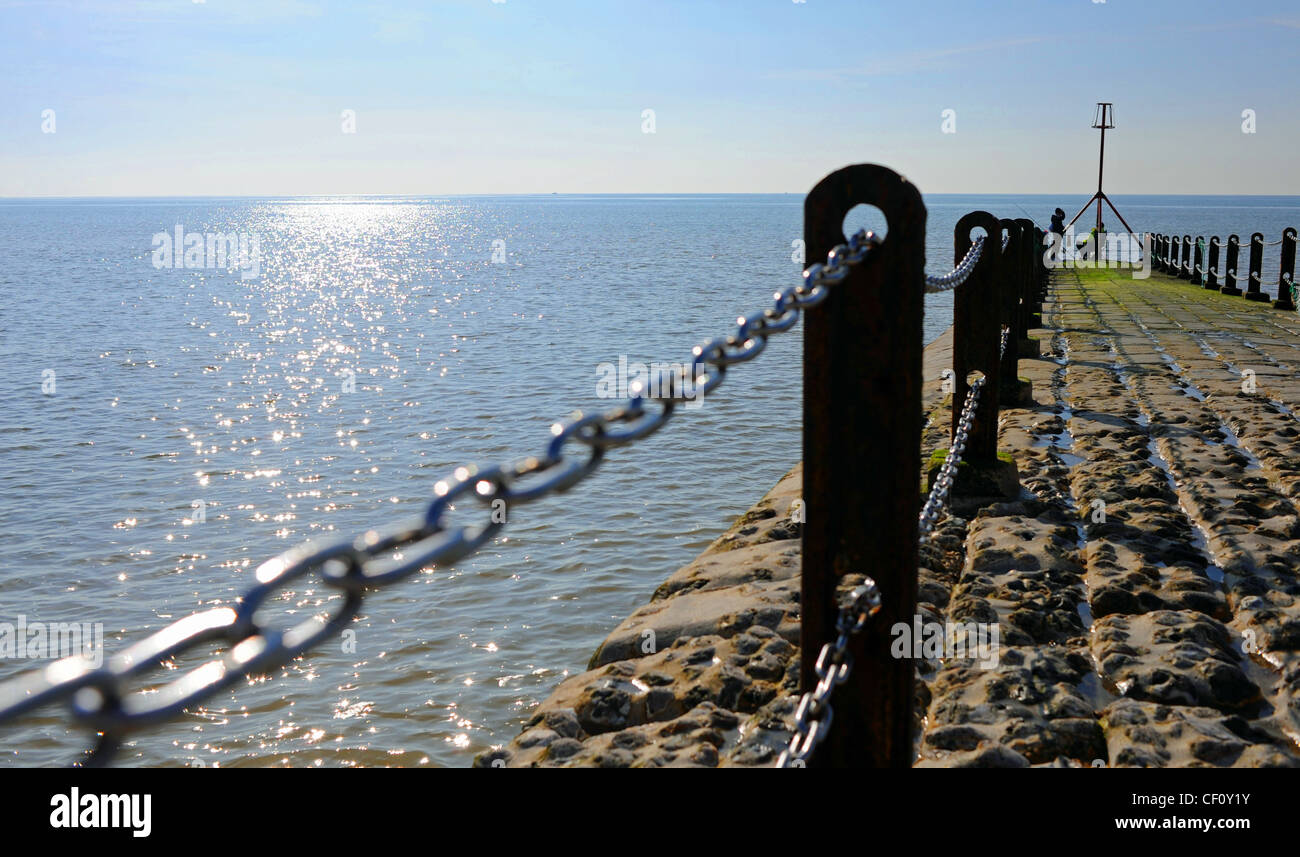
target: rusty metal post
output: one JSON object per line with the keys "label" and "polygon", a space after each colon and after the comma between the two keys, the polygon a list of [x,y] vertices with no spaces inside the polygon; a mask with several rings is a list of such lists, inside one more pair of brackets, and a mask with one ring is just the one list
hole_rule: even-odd
{"label": "rusty metal post", "polygon": [[1036,278],[1037,294],[1040,308],[1047,299],[1049,290],[1051,271],[1043,254],[1044,242],[1047,237],[1046,231],[1041,229],[1035,229],[1038,236],[1038,248],[1035,252],[1033,262]]}
{"label": "rusty metal post", "polygon": [[1045,230],[1037,229],[1038,241],[1038,248],[1035,255],[1035,266],[1038,276],[1040,302],[1046,300],[1050,278],[1050,270],[1043,255],[1047,234]]}
{"label": "rusty metal post", "polygon": [[1041,328],[1042,303],[1045,296],[1040,290],[1038,280],[1034,273],[1033,259],[1036,228],[1032,220],[1025,218],[1019,218],[1014,221],[1021,229],[1020,254],[1012,258],[1012,263],[1020,272],[1016,275],[1028,284],[1029,299],[1031,310],[1028,322],[1030,329]]}
{"label": "rusty metal post", "polygon": [[1294,312],[1296,308],[1291,291],[1291,286],[1294,282],[1294,275],[1297,247],[1297,230],[1293,227],[1287,227],[1283,233],[1280,262],[1280,268],[1277,297],[1272,304],[1274,308]]}
{"label": "rusty metal post", "polygon": [[[1009,283],[1014,283],[1016,276],[1020,278],[1018,305],[1013,316],[1014,321],[1012,331],[1009,337],[1008,353],[1014,349],[1018,357],[1037,357],[1041,352],[1041,342],[1029,338],[1029,331],[1042,327],[1042,303],[1046,296],[1046,266],[1042,260],[1045,232],[1038,229],[1028,218],[1021,218],[1014,221],[1020,228],[1020,254],[1003,258],[1002,263],[1018,273],[1012,274]],[[1003,385],[1004,390],[1020,384],[1013,364],[1008,383]],[[1011,403],[1004,398],[1004,403]]]}
{"label": "rusty metal post", "polygon": [[1194,250],[1193,265],[1191,273],[1191,285],[1204,286],[1203,276],[1204,270],[1204,236],[1198,236],[1195,240]]}
{"label": "rusty metal post", "polygon": [[1239,247],[1239,239],[1236,234],[1232,234],[1228,237],[1226,257],[1224,268],[1224,285],[1221,289],[1222,294],[1233,295],[1241,295],[1241,290],[1236,287],[1236,271],[1238,263]]}
{"label": "rusty metal post", "polygon": [[[1016,294],[1011,323],[1012,329],[1009,348],[1026,339],[1028,335],[1030,309],[1037,300],[1038,286],[1037,268],[1033,263],[1033,257],[1038,254],[1038,232],[1036,228],[1026,230],[1018,220],[1014,222],[1020,225],[1018,237],[1020,250],[1011,257],[1016,260],[1016,272],[1012,279]],[[1007,250],[1012,250],[1017,239],[1013,239]]]}
{"label": "rusty metal post", "polygon": [[1264,242],[1264,237],[1262,233],[1256,232],[1251,237],[1247,288],[1244,297],[1251,301],[1262,302],[1269,300],[1268,295],[1261,290],[1262,284],[1262,269]]}
{"label": "rusty metal post", "polygon": [[[998,294],[1000,253],[996,252],[1001,233],[998,219],[986,211],[974,211],[963,216],[957,223],[954,233],[954,265],[963,258],[972,244],[971,231],[979,226],[986,232],[986,246],[974,270],[964,284],[954,291],[953,355],[954,389],[950,436],[955,434],[969,386],[968,375],[977,370],[986,376],[986,391],[1000,390],[1000,302]],[[980,396],[969,438],[964,460],[975,463],[996,461],[997,446],[998,396],[986,393]]]}
{"label": "rusty metal post", "polygon": [[848,573],[868,574],[878,582],[883,607],[850,645],[854,666],[850,680],[835,693],[833,725],[812,763],[816,766],[910,767],[912,760],[914,669],[911,659],[890,656],[890,628],[897,622],[911,623],[916,610],[919,499],[917,465],[920,454],[923,314],[926,210],[917,188],[886,167],[866,164],[846,167],[823,178],[806,197],[804,237],[809,260],[823,260],[834,246],[844,242],[843,217],[857,204],[872,204],[883,212],[889,228],[885,240],[832,291],[822,306],[808,313],[804,334],[804,506],[801,639],[801,681],[804,691],[816,686],[815,663],[822,644],[835,639],[837,582]]}
{"label": "rusty metal post", "polygon": [[1209,243],[1209,256],[1207,266],[1205,288],[1210,289],[1219,289],[1218,279],[1219,275],[1218,269],[1221,252],[1221,242],[1217,236],[1211,236]]}
{"label": "rusty metal post", "polygon": [[1040,302],[1046,300],[1050,278],[1050,270],[1043,254],[1044,244],[1047,234],[1045,230],[1038,229],[1038,249],[1035,255],[1035,266],[1037,273],[1038,293]]}
{"label": "rusty metal post", "polygon": [[999,266],[1000,280],[998,291],[1000,325],[1009,326],[1008,344],[1000,360],[1000,385],[997,389],[1000,403],[1005,406],[1016,406],[1021,400],[1018,372],[1019,337],[1017,332],[1026,319],[1027,302],[1022,300],[1028,289],[1031,274],[1026,268],[1028,243],[1032,235],[1032,221],[1027,230],[1021,220],[1001,219],[997,233],[999,246],[1004,233],[1008,240],[1005,250],[1001,250]]}

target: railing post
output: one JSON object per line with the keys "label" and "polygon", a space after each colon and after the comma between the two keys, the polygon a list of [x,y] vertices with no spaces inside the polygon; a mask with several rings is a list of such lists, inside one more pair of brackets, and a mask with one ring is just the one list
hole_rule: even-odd
{"label": "railing post", "polygon": [[[986,390],[998,390],[1000,386],[1000,301],[998,296],[1000,255],[997,251],[1001,233],[999,220],[986,211],[974,211],[963,216],[956,225],[954,243],[954,264],[960,262],[973,243],[970,234],[975,227],[983,228],[986,234],[986,247],[979,260],[967,281],[954,292],[953,357],[954,387],[951,432],[955,436],[963,403],[969,389],[968,375],[977,370],[986,376]],[[969,462],[990,462],[996,460],[998,396],[985,394],[980,397],[964,458]]]}
{"label": "railing post", "polygon": [[1176,235],[1171,237],[1171,253],[1168,273],[1174,276],[1179,276],[1180,270],[1181,248],[1181,239]]}
{"label": "railing post", "polygon": [[1048,235],[1046,231],[1035,226],[1034,231],[1035,238],[1032,248],[1031,259],[1033,274],[1032,280],[1034,297],[1041,313],[1041,305],[1046,298],[1049,275],[1049,269],[1045,257]]}
{"label": "railing post", "polygon": [[[1041,352],[1041,342],[1029,338],[1029,331],[1042,327],[1041,311],[1046,289],[1046,266],[1042,263],[1043,241],[1046,233],[1036,227],[1031,219],[1021,218],[1014,221],[1020,228],[1019,253],[1009,257],[1004,263],[1010,265],[1015,273],[1011,276],[1019,278],[1019,300],[1012,318],[1012,332],[1009,337],[1007,354],[1015,353],[1018,357],[1037,357]],[[1016,379],[1016,367],[1014,363],[1010,365],[1011,379]],[[1010,384],[1004,384],[1006,390]]]}
{"label": "railing post", "polygon": [[1191,274],[1191,284],[1200,286],[1204,284],[1203,278],[1204,266],[1204,240],[1203,236],[1197,236],[1194,247],[1194,251],[1193,266]]}
{"label": "railing post", "polygon": [[1241,294],[1241,290],[1236,287],[1236,271],[1238,263],[1239,247],[1239,238],[1235,233],[1228,236],[1226,260],[1224,266],[1224,285],[1221,289],[1221,293],[1235,296]]}
{"label": "railing post", "polygon": [[1263,302],[1269,300],[1268,295],[1261,290],[1262,282],[1262,269],[1264,242],[1264,237],[1262,233],[1256,232],[1251,235],[1247,290],[1244,296],[1250,301]]}
{"label": "railing post", "polygon": [[1018,260],[1011,281],[1015,286],[1016,299],[1011,322],[1012,329],[1009,348],[1014,346],[1018,348],[1018,344],[1028,338],[1030,308],[1036,299],[1038,282],[1037,267],[1033,264],[1032,257],[1037,251],[1037,229],[1028,231],[1021,227],[1018,235],[1014,237],[1008,247],[1008,252],[1017,251],[1013,257]]}
{"label": "railing post", "polygon": [[1048,299],[1048,278],[1053,275],[1048,268],[1048,261],[1044,254],[1047,249],[1047,230],[1040,229],[1035,226],[1034,232],[1037,236],[1036,247],[1034,251],[1034,271],[1036,275],[1035,281],[1039,295],[1039,311],[1043,310],[1043,302]]}
{"label": "railing post", "polygon": [[1207,266],[1205,287],[1208,289],[1219,289],[1218,276],[1219,278],[1218,268],[1220,260],[1221,250],[1221,244],[1220,239],[1216,236],[1211,236],[1209,240],[1209,255]]}
{"label": "railing post", "polygon": [[1042,303],[1045,297],[1043,289],[1044,284],[1036,275],[1036,267],[1034,263],[1035,247],[1038,243],[1037,239],[1038,231],[1032,220],[1025,218],[1019,218],[1014,221],[1020,228],[1020,254],[1013,258],[1022,279],[1028,286],[1030,309],[1028,320],[1029,329],[1042,328]]}
{"label": "railing post", "polygon": [[1191,235],[1183,235],[1181,243],[1181,261],[1179,265],[1178,276],[1181,279],[1189,279],[1191,275]]}
{"label": "railing post", "polygon": [[[1000,323],[1009,327],[1008,344],[1000,360],[1000,383],[998,396],[1002,405],[1012,407],[1020,405],[1026,397],[1026,383],[1018,378],[1019,331],[1025,324],[1032,307],[1026,299],[1030,292],[1032,281],[1032,270],[1029,266],[1029,243],[1032,239],[1033,221],[1002,219],[997,234],[998,249],[1001,255],[999,266],[1001,280],[998,291]],[[1008,241],[1005,251],[1001,250],[1000,244],[1004,231]]]}
{"label": "railing post", "polygon": [[834,246],[844,242],[843,217],[857,204],[872,204],[883,212],[889,228],[885,240],[832,289],[824,304],[808,313],[804,335],[804,505],[801,619],[801,683],[805,692],[818,684],[814,666],[822,645],[835,639],[837,583],[848,573],[868,574],[878,583],[882,609],[849,644],[854,666],[850,679],[834,693],[831,729],[812,761],[815,766],[909,767],[913,758],[913,661],[890,656],[892,625],[912,622],[916,610],[919,500],[917,472],[921,434],[922,333],[926,210],[917,188],[884,166],[855,164],[828,175],[806,196],[804,236],[808,260],[823,260]]}
{"label": "railing post", "polygon": [[1294,274],[1297,246],[1297,230],[1293,227],[1287,227],[1283,233],[1280,262],[1280,268],[1277,297],[1272,304],[1274,308],[1294,312],[1296,308],[1291,291],[1291,286],[1294,282]]}

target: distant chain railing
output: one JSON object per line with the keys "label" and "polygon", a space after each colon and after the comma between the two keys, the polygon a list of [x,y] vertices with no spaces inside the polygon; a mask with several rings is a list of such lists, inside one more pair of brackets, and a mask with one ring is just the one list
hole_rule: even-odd
{"label": "distant chain railing", "polygon": [[[352,540],[300,545],[262,564],[255,572],[256,584],[245,592],[237,608],[219,607],[182,618],[120,652],[98,667],[86,656],[72,656],[0,684],[0,724],[41,706],[66,700],[76,720],[101,735],[86,763],[109,764],[129,734],[170,720],[248,676],[265,674],[295,659],[337,633],[358,614],[367,590],[392,584],[424,568],[452,563],[481,549],[504,525],[494,501],[504,501],[506,510],[570,488],[595,471],[608,449],[646,438],[667,423],[677,402],[709,393],[721,384],[729,366],[751,360],[763,351],[769,336],[786,332],[799,321],[801,310],[818,305],[881,240],[863,229],[846,244],[831,249],[826,263],[809,266],[801,283],[776,293],[774,307],[739,318],[737,332],[693,348],[691,366],[694,394],[677,374],[667,370],[658,378],[659,388],[638,382],[627,404],[596,414],[576,413],[552,426],[552,438],[544,453],[506,466],[463,466],[433,486],[436,496],[422,516],[400,524],[369,531]],[[282,632],[262,625],[255,616],[279,589],[315,571],[325,585],[342,593],[344,599],[332,616],[310,618]],[[127,694],[127,682],[195,648],[216,643],[228,643],[228,652],[146,693]],[[453,501],[469,495],[495,511],[487,524],[450,527],[443,520]],[[591,452],[579,461],[565,456],[565,446],[571,442],[587,447]],[[542,482],[521,486],[517,482],[551,471]],[[659,403],[657,411],[647,411],[646,401]]]}
{"label": "distant chain railing", "polygon": [[[1151,257],[1154,270],[1189,280],[1191,284],[1232,296],[1242,296],[1251,301],[1264,302],[1273,297],[1272,306],[1276,309],[1296,311],[1296,301],[1293,286],[1297,247],[1297,230],[1286,226],[1280,239],[1265,242],[1262,232],[1254,232],[1244,242],[1234,233],[1224,243],[1216,236],[1199,236],[1153,233]],[[1266,261],[1264,249],[1278,246],[1282,248],[1279,254]],[[1275,294],[1269,295],[1270,287],[1275,287]]]}

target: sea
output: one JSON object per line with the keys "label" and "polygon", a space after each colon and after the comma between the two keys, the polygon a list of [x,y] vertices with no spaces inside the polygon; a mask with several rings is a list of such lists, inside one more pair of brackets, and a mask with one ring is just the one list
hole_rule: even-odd
{"label": "sea", "polygon": [[[774,292],[799,281],[802,195],[553,195],[539,196],[0,200],[0,563],[0,680],[45,666],[57,645],[14,647],[20,627],[32,642],[51,626],[80,629],[91,654],[111,654],[188,614],[238,604],[261,562],[307,539],[339,539],[422,513],[438,482],[462,464],[496,464],[544,452],[557,418],[617,404],[598,383],[611,366],[689,361],[692,345],[732,331],[737,316],[769,306]],[[569,492],[511,511],[507,525],[478,554],[369,593],[349,630],[271,674],[242,680],[169,722],[131,734],[117,757],[126,766],[468,766],[477,753],[508,742],[557,683],[583,668],[599,642],[670,574],[700,552],[800,459],[801,333],[772,338],[759,359],[730,369],[722,386],[644,442],[612,450],[595,474]],[[1269,242],[1300,221],[1300,197],[1115,196],[1113,202],[1134,230],[1199,235],[1263,232]],[[927,195],[927,270],[938,275],[952,267],[954,224],[971,209],[1047,224],[1057,205],[1072,216],[1087,196]],[[82,761],[95,735],[61,702],[0,726],[0,766],[54,766]],[[337,607],[338,594],[311,576],[293,581],[272,600],[269,621],[279,628]],[[128,689],[147,704],[157,688],[223,651],[213,643],[142,673]],[[951,324],[951,293],[927,297],[924,334],[929,342]],[[449,513],[453,523],[478,522],[489,510],[468,499]],[[878,211],[859,207],[845,223],[887,231]],[[1279,247],[1269,246],[1264,278],[1275,283]]]}

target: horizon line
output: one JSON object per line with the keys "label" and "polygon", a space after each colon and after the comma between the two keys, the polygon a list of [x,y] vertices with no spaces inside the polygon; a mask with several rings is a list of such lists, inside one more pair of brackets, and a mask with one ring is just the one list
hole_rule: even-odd
{"label": "horizon line", "polygon": [[[689,191],[669,192],[655,191],[560,192],[433,193],[400,194],[394,193],[232,194],[136,195],[82,195],[0,196],[0,203],[18,202],[101,201],[126,200],[201,200],[222,199],[245,200],[272,199],[301,200],[332,199],[395,199],[414,200],[435,198],[568,197],[641,197],[770,196],[806,196],[808,191]],[[1292,198],[1300,199],[1300,193],[1235,193],[1173,193],[1127,192],[1107,196],[1212,197],[1237,198],[1243,197]],[[1042,196],[1061,197],[1090,195],[1090,191],[1020,192],[974,192],[922,191],[922,195],[971,196],[991,197],[1004,196]]]}

